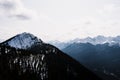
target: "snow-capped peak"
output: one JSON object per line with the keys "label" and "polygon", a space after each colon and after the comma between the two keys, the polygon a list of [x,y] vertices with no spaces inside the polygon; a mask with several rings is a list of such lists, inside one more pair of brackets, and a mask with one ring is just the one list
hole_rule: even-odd
{"label": "snow-capped peak", "polygon": [[120,36],[112,37],[107,37],[99,35],[100,36],[92,37],[94,38],[89,37],[82,39],[78,39],[78,37],[76,42],[76,39],[73,40],[69,42],[69,43],[73,42],[71,43],[90,43],[94,45],[101,44],[109,43],[109,45],[120,44]]}
{"label": "snow-capped peak", "polygon": [[48,42],[51,44],[57,47],[62,50],[63,49],[69,45],[75,43],[89,43],[93,45],[102,44],[106,44],[106,42],[109,46],[118,45],[120,46],[120,36],[112,37],[108,36],[110,37],[101,36],[103,35],[99,35],[95,37],[78,38],[74,39],[67,42],[63,42],[57,41],[58,42],[54,41]]}
{"label": "snow-capped peak", "polygon": [[37,44],[42,44],[42,40],[37,38],[37,37],[32,34],[24,32],[24,33],[16,35],[16,36],[2,43],[5,45],[6,45],[17,48],[18,49],[26,49],[31,47],[32,45]]}

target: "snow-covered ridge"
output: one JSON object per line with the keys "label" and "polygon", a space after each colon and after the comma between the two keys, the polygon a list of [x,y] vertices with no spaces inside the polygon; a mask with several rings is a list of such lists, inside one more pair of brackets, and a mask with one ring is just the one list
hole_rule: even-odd
{"label": "snow-covered ridge", "polygon": [[94,45],[101,44],[109,43],[109,45],[120,44],[120,36],[112,37],[105,37],[100,35],[100,36],[95,37],[93,38],[89,37],[82,39],[75,39],[68,42],[69,43],[90,43]]}
{"label": "snow-covered ridge", "polygon": [[79,38],[74,39],[66,42],[55,41],[47,42],[50,43],[55,46],[59,48],[60,49],[62,49],[71,44],[76,43],[90,43],[94,45],[101,44],[109,43],[108,44],[110,45],[108,46],[116,45],[116,44],[120,46],[120,36],[112,37],[107,37],[99,35],[100,36],[92,37],[94,38],[89,37],[81,39]]}
{"label": "snow-covered ridge", "polygon": [[5,45],[8,45],[12,47],[14,47],[20,49],[26,49],[31,47],[32,45],[37,44],[42,44],[42,40],[37,38],[37,37],[32,34],[24,32],[24,33],[16,35],[16,36],[2,43]]}

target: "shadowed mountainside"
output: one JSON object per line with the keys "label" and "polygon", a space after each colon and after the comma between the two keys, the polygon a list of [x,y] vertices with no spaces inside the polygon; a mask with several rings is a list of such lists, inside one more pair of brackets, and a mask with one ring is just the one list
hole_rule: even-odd
{"label": "shadowed mountainside", "polygon": [[70,45],[64,49],[62,50],[66,53],[78,61],[86,67],[93,71],[94,72],[98,75],[102,77],[105,80],[120,80],[120,62],[119,64],[120,60],[120,49],[119,44],[113,45],[114,46],[109,46],[109,43],[103,44],[94,45],[90,43],[74,43]]}
{"label": "shadowed mountainside", "polygon": [[17,49],[2,45],[0,45],[0,80],[102,80],[99,78],[93,73],[86,68],[84,67],[78,62],[72,58],[65,54],[55,47],[51,45],[47,44],[43,44],[42,46],[37,45],[32,47],[28,50]]}

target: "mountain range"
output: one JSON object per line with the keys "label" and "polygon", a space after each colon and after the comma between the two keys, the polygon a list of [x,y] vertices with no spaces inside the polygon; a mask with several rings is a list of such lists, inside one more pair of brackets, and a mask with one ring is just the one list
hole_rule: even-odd
{"label": "mountain range", "polygon": [[75,59],[85,66],[89,69],[91,70],[101,77],[102,77],[103,80],[120,80],[120,50],[120,36],[112,37],[106,37],[99,35],[99,36],[91,38],[92,37],[89,37],[82,39],[77,38],[66,42],[62,42],[58,41],[54,42],[54,41],[50,43],[52,44],[59,48],[60,49],[65,53],[69,55],[73,58]]}
{"label": "mountain range", "polygon": [[104,80],[120,80],[120,62],[119,64],[120,60],[120,36],[112,37],[106,37],[99,35],[99,36],[91,38],[92,37],[88,37],[83,39],[76,38],[76,39],[65,42],[55,41],[57,42],[52,42],[51,44],[55,45],[57,47],[62,50],[62,51],[78,61],[86,67],[88,68],[98,75]]}
{"label": "mountain range", "polygon": [[120,60],[120,49],[119,45],[108,46],[110,45],[107,43],[103,44],[99,44],[95,45],[88,43],[74,43],[70,45],[63,49],[62,51],[66,53],[78,61],[86,67],[88,68],[103,78],[103,80],[120,80],[120,62],[119,64]]}
{"label": "mountain range", "polygon": [[92,38],[92,37],[83,38],[83,39],[78,38],[64,42],[56,41],[50,41],[49,43],[59,48],[59,49],[63,49],[69,45],[75,43],[90,43],[94,45],[101,44],[109,43],[109,46],[116,45],[114,44],[119,44],[120,46],[120,36],[112,37],[107,37],[100,35],[98,36]]}
{"label": "mountain range", "polygon": [[101,80],[101,78],[97,76],[97,75],[74,59],[68,55],[64,53],[57,48],[52,45],[43,42],[43,41],[32,34],[28,33],[24,32],[26,33],[19,34],[1,43],[0,44],[0,80]]}
{"label": "mountain range", "polygon": [[[0,79],[3,80],[10,80],[8,79],[16,80],[20,80],[24,79],[29,80],[75,80],[101,80],[101,78],[104,80],[120,80],[120,69],[119,71],[120,65],[120,36],[113,37],[109,37],[99,36],[93,38],[89,37],[82,39],[77,38],[73,40],[67,41],[69,42],[52,41],[48,42],[51,44],[46,43],[33,34],[24,32],[25,33],[18,34],[15,36],[1,43],[0,44]],[[15,75],[17,77],[12,77]]]}

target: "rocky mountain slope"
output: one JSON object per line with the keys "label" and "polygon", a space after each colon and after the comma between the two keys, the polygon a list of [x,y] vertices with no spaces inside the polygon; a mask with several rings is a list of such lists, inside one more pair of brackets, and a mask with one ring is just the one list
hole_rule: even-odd
{"label": "rocky mountain slope", "polygon": [[33,45],[35,45],[40,44],[38,45],[42,44],[42,40],[37,38],[37,37],[32,34],[24,32],[24,33],[19,34],[3,42],[2,44],[5,44],[3,45],[14,47],[18,49],[25,49],[29,48]]}

